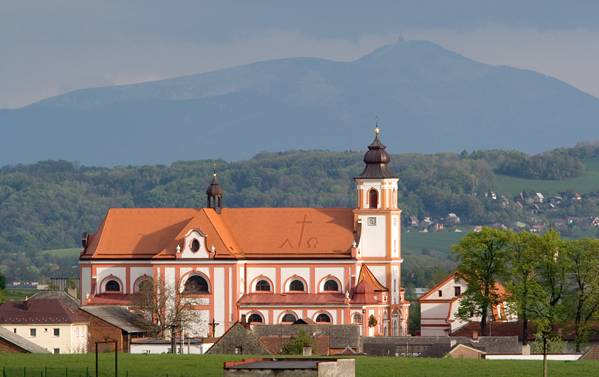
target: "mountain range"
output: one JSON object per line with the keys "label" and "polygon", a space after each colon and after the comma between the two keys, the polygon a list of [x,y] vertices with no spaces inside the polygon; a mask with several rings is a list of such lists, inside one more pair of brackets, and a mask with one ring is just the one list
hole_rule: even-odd
{"label": "mountain range", "polygon": [[586,140],[599,139],[599,100],[562,81],[533,71],[480,63],[426,41],[403,41],[382,47],[354,61],[344,62],[313,58],[294,58],[271,60],[205,73],[136,84],[84,89],[49,98],[18,109],[0,110],[0,165],[31,162],[48,159],[65,159],[94,165],[143,164],[212,158],[231,160],[244,159],[258,152],[316,148],[334,150],[362,149],[369,140],[378,115],[385,141],[393,152],[432,152],[498,148],[517,149],[533,153]]}

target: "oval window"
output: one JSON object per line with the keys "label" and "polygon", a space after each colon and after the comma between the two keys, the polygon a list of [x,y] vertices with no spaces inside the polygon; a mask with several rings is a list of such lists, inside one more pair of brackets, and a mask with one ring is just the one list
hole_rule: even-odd
{"label": "oval window", "polygon": [[195,253],[195,252],[199,251],[200,247],[200,243],[198,239],[193,239],[192,243],[191,244],[191,251]]}

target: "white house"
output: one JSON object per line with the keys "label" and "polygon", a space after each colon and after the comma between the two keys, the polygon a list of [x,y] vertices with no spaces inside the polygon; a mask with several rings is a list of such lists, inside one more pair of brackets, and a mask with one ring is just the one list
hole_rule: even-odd
{"label": "white house", "polygon": [[[468,287],[466,282],[454,273],[452,273],[435,286],[419,297],[421,316],[421,336],[439,336],[448,335],[461,327],[471,321],[480,321],[480,317],[473,317],[466,321],[462,320],[457,317],[457,312],[461,301],[462,295]],[[508,321],[517,320],[516,316],[510,313],[507,303],[504,302],[492,308],[492,316],[489,320],[496,321]],[[499,295],[504,295],[505,290],[499,283],[497,287]]]}

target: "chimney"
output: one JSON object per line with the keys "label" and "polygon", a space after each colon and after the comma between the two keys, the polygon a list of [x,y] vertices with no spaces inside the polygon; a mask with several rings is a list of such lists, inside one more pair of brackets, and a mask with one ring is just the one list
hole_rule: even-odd
{"label": "chimney", "polygon": [[477,330],[473,330],[472,335],[472,339],[474,340],[478,340],[479,336],[479,332]]}

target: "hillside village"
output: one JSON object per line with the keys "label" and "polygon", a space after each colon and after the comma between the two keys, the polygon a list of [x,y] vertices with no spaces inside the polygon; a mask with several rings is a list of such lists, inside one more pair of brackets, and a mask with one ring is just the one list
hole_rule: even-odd
{"label": "hillside village", "polygon": [[[479,195],[491,204],[496,204],[505,209],[521,210],[525,215],[523,219],[508,223],[501,223],[483,224],[486,226],[519,231],[542,232],[547,229],[552,228],[558,230],[567,236],[576,232],[583,232],[592,233],[599,229],[599,216],[576,216],[564,214],[591,203],[595,204],[599,202],[599,192],[588,193],[584,195],[576,192],[562,192],[556,195],[550,195],[539,192],[527,192],[523,191],[518,195],[511,198],[493,191],[489,191]],[[420,219],[416,216],[404,216],[405,231],[431,232],[448,231],[461,232],[467,229],[472,229],[476,232],[481,230],[483,225],[463,223],[458,214],[451,212],[444,217],[433,217],[427,216]]]}

